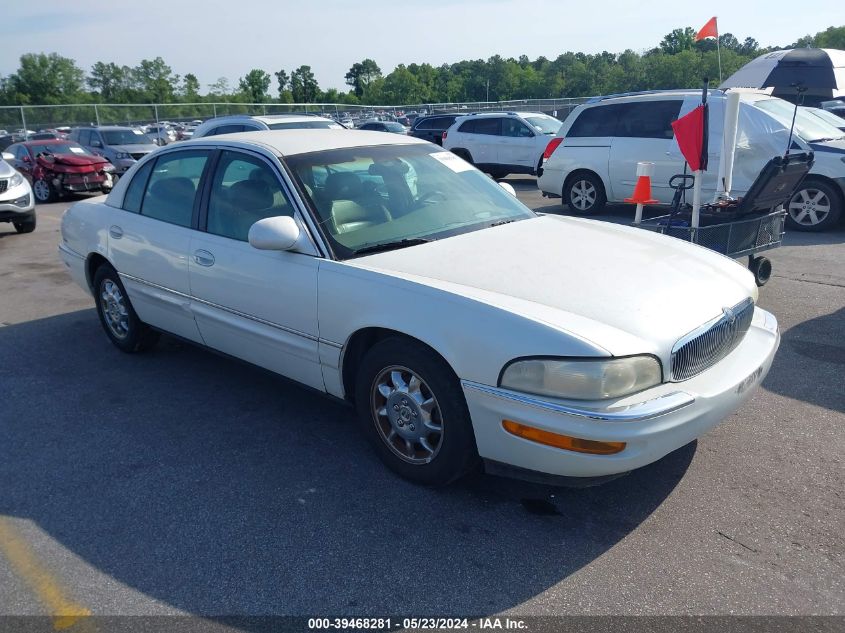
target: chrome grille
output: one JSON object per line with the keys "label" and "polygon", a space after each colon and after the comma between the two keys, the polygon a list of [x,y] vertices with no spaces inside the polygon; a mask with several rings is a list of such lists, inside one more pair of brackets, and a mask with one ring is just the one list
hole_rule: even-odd
{"label": "chrome grille", "polygon": [[2,193],[6,191],[8,186],[8,180],[6,179],[0,179],[0,193]]}
{"label": "chrome grille", "polygon": [[725,309],[722,316],[706,324],[679,340],[673,349],[671,360],[673,381],[679,381],[689,379],[717,363],[739,345],[750,327],[755,307],[752,299],[748,298],[734,307]]}

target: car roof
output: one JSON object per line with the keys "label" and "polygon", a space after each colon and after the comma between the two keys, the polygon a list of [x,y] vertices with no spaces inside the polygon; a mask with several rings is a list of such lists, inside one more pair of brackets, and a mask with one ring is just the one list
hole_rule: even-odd
{"label": "car roof", "polygon": [[75,141],[72,141],[64,139],[57,139],[39,139],[28,141],[24,141],[19,144],[30,146],[45,145],[55,145],[58,141],[58,143],[71,144],[75,144]]}
{"label": "car roof", "polygon": [[281,121],[299,122],[317,120],[324,120],[331,121],[331,119],[314,114],[281,114],[259,115],[248,115],[244,114],[226,115],[206,120],[204,123],[214,124],[223,123],[234,121],[253,120],[260,121],[269,124]]}
{"label": "car roof", "polygon": [[481,112],[457,115],[460,118],[474,118],[498,116],[517,116],[521,117],[536,116],[544,116],[554,118],[542,112],[507,111],[497,111],[495,112]]}
{"label": "car roof", "polygon": [[221,141],[229,141],[263,146],[278,155],[285,156],[336,149],[385,145],[425,144],[427,142],[410,136],[386,134],[384,132],[340,129],[287,129],[285,130],[269,130],[233,133],[183,141],[178,145],[184,147],[205,144],[217,144]]}

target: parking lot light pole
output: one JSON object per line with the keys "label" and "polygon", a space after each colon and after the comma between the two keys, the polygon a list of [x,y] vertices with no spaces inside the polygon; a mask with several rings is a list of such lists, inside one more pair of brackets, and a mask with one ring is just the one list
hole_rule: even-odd
{"label": "parking lot light pole", "polygon": [[97,126],[98,128],[100,125],[100,121],[97,104],[94,104],[94,108],[95,118]]}
{"label": "parking lot light pole", "polygon": [[26,121],[25,116],[24,108],[22,105],[20,108],[22,124],[24,132],[24,139],[28,141],[28,133]]}

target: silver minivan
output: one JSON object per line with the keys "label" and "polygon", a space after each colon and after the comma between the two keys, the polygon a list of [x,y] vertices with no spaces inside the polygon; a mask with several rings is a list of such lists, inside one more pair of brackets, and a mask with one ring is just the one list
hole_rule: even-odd
{"label": "silver minivan", "polygon": [[[574,213],[587,215],[600,211],[606,203],[620,203],[633,193],[639,161],[653,162],[652,196],[661,203],[669,204],[674,192],[668,184],[672,176],[684,171],[684,159],[675,140],[671,124],[701,103],[701,92],[696,90],[638,92],[598,98],[576,108],[567,118],[547,147],[538,185],[545,196],[562,198]],[[845,202],[845,133],[798,109],[792,149],[815,151],[815,163],[809,175],[789,204],[787,222],[792,230],[819,231],[834,227],[842,215]],[[794,105],[759,91],[741,92],[736,153],[734,166],[732,194],[739,197],[746,192],[769,159],[785,153]],[[726,93],[713,89],[708,96],[710,169],[703,175],[704,200],[716,192],[717,168],[722,140]]]}

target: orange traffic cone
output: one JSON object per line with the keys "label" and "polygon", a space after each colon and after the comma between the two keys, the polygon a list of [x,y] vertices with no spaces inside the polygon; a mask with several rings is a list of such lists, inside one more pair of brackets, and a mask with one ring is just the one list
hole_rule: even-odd
{"label": "orange traffic cone", "polygon": [[653,204],[657,204],[659,201],[651,197],[651,184],[649,175],[640,175],[638,177],[632,197],[624,199],[624,202],[648,205]]}

